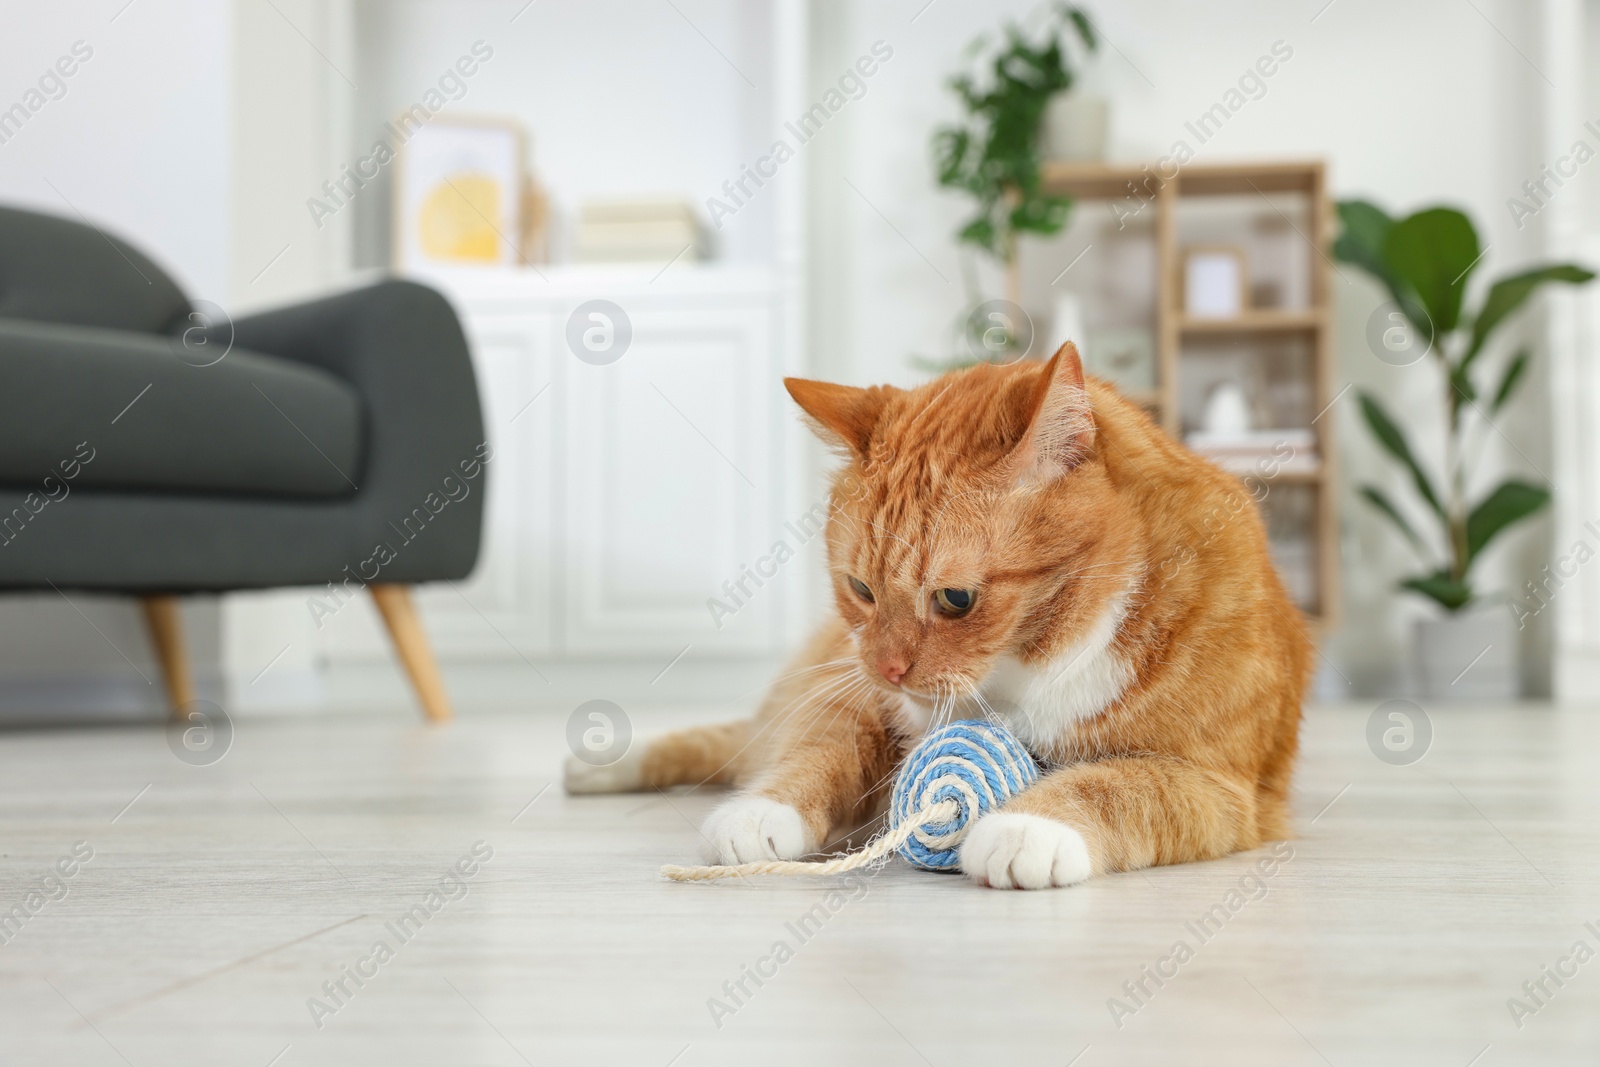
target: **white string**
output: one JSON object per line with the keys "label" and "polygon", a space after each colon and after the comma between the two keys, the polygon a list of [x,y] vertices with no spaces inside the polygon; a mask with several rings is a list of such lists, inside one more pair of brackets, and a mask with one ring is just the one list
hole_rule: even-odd
{"label": "white string", "polygon": [[926,826],[948,823],[959,814],[961,807],[957,801],[946,799],[922,808],[905,822],[881,835],[858,852],[846,854],[824,861],[799,861],[785,860],[759,861],[733,865],[678,866],[666,865],[661,868],[662,875],[674,881],[709,881],[727,877],[774,874],[787,876],[836,874],[883,861],[907,840]]}

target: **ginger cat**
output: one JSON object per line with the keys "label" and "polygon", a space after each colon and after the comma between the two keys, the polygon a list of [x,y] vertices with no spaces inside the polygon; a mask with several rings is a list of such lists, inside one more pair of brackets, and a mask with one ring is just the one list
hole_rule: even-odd
{"label": "ginger cat", "polygon": [[726,863],[804,856],[883,812],[897,764],[931,723],[985,715],[1001,720],[1048,769],[1034,785],[974,825],[960,852],[963,871],[982,886],[1029,888],[1071,885],[1098,873],[1217,857],[1289,834],[1288,791],[1313,650],[1272,565],[1262,524],[1242,482],[1179,446],[1109,385],[1086,377],[1070,342],[1048,363],[973,366],[909,391],[885,386],[863,389],[796,379],[784,383],[820,435],[849,459],[833,478],[827,545],[837,611],[773,688],[754,720],[671,733],[600,769],[570,759],[565,776],[569,792],[610,792],[712,782],[739,789],[703,825],[709,860]]}

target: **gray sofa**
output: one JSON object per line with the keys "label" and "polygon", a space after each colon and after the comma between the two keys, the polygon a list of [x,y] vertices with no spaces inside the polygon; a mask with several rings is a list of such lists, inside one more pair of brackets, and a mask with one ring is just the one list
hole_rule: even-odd
{"label": "gray sofa", "polygon": [[199,312],[158,266],[132,246],[89,225],[31,212],[0,208],[0,590],[117,592],[140,596],[178,708],[192,699],[177,623],[176,598],[183,594],[333,583],[347,596],[364,589],[373,593],[430,718],[448,718],[449,706],[408,594],[412,583],[465,577],[479,551],[487,449],[475,377],[459,322],[441,295],[416,283],[393,281],[231,321],[217,309]]}

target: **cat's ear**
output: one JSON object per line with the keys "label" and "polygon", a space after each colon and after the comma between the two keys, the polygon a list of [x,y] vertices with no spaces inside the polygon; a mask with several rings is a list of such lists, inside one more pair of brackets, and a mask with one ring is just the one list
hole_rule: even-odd
{"label": "cat's ear", "polygon": [[825,443],[845,449],[859,458],[865,458],[870,442],[886,401],[897,390],[884,385],[866,389],[797,378],[784,378],[784,385],[791,396],[807,415],[812,428]]}
{"label": "cat's ear", "polygon": [[1094,423],[1080,356],[1074,344],[1070,341],[1062,345],[1046,366],[1031,400],[1026,431],[1012,455],[1019,481],[1036,484],[1047,483],[1068,472],[1089,454],[1093,441]]}

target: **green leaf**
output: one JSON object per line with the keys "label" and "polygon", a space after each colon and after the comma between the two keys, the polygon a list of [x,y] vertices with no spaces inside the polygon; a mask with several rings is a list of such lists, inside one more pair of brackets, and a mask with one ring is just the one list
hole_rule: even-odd
{"label": "green leaf", "polygon": [[1474,321],[1471,341],[1462,361],[1469,365],[1480,351],[1491,333],[1545,283],[1583,284],[1595,277],[1594,272],[1574,264],[1554,264],[1540,267],[1495,281]]}
{"label": "green leaf", "polygon": [[1031,232],[1050,235],[1060,230],[1065,223],[1073,205],[1071,198],[1055,197],[1039,197],[1022,200],[1011,213],[1009,221],[1013,230],[1020,232]]}
{"label": "green leaf", "polygon": [[1491,404],[1491,414],[1498,413],[1509,399],[1524,375],[1530,356],[1528,348],[1522,348],[1516,355],[1506,370]]}
{"label": "green leaf", "polygon": [[1466,215],[1456,209],[1439,207],[1423,210],[1395,223],[1386,234],[1383,246],[1383,261],[1395,277],[1416,293],[1436,333],[1447,333],[1457,326],[1468,277],[1481,254],[1476,231]]}
{"label": "green leaf", "polygon": [[1445,512],[1429,480],[1414,456],[1403,433],[1371,394],[1363,391],[1359,395],[1360,404],[1367,424],[1382,447],[1409,469],[1418,492],[1440,518],[1445,519]]}
{"label": "green leaf", "polygon": [[1068,17],[1078,33],[1086,49],[1092,52],[1097,50],[1098,41],[1092,25],[1087,16],[1081,9],[1062,4],[1057,8]]}
{"label": "green leaf", "polygon": [[970,143],[970,131],[954,127],[945,127],[936,131],[934,139],[934,150],[938,180],[942,186],[959,186]]}
{"label": "green leaf", "polygon": [[1405,579],[1398,584],[1400,588],[1408,589],[1429,597],[1451,612],[1459,611],[1473,601],[1473,592],[1467,583],[1452,579],[1447,571],[1440,571],[1427,576]]}
{"label": "green leaf", "polygon": [[1054,8],[1054,20],[1043,37],[1014,23],[1006,26],[997,44],[981,38],[968,50],[971,61],[982,66],[982,73],[956,75],[945,82],[964,107],[960,122],[939,129],[933,141],[933,160],[939,185],[966,193],[975,201],[976,213],[957,234],[961,242],[979,247],[1002,260],[1014,254],[1018,234],[1057,234],[1067,223],[1072,201],[1042,192],[1040,139],[1045,110],[1053,97],[1074,85],[1075,59],[1068,50],[1074,32],[1082,42],[1084,53],[1096,51],[1098,39],[1088,15],[1063,2]]}
{"label": "green leaf", "polygon": [[1385,258],[1384,247],[1389,234],[1395,225],[1394,220],[1377,205],[1361,200],[1348,200],[1337,203],[1342,230],[1332,246],[1336,259],[1354,264],[1366,272],[1385,287],[1391,299],[1402,311],[1421,337],[1430,343],[1434,336],[1434,327],[1430,317],[1409,284],[1398,276]]}
{"label": "green leaf", "polygon": [[1388,517],[1391,521],[1408,539],[1419,554],[1425,554],[1425,549],[1420,537],[1389,498],[1376,487],[1368,485],[1361,487],[1361,495],[1376,508]]}
{"label": "green leaf", "polygon": [[999,255],[999,236],[993,221],[988,215],[979,215],[971,220],[959,231],[958,236],[961,241],[977,245],[995,254]]}
{"label": "green leaf", "polygon": [[1491,540],[1508,527],[1542,509],[1550,501],[1550,492],[1545,488],[1509,479],[1470,511],[1467,522],[1467,566]]}
{"label": "green leaf", "polygon": [[1336,205],[1341,224],[1341,231],[1332,248],[1336,259],[1354,264],[1371,274],[1390,288],[1394,288],[1392,275],[1383,257],[1384,242],[1394,222],[1381,208],[1365,200],[1344,200]]}

